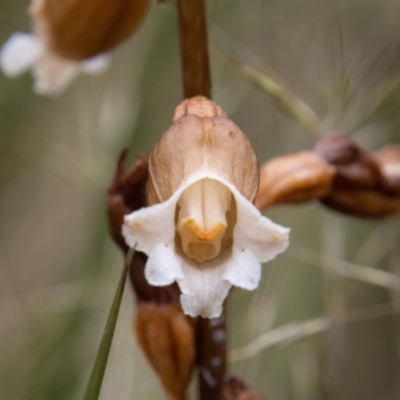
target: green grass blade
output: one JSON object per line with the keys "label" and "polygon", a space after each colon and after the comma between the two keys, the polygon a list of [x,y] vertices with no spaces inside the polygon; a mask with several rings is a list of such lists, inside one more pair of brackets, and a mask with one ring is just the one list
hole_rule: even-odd
{"label": "green grass blade", "polygon": [[99,396],[109,355],[112,342],[118,317],[128,271],[134,252],[132,248],[128,253],[126,257],[123,269],[116,291],[110,310],[102,337],[94,364],[92,370],[83,398],[83,400],[97,400]]}

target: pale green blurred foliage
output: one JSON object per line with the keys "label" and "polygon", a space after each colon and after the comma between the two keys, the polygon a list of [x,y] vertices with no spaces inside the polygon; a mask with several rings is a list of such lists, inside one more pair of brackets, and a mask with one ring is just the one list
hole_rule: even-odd
{"label": "pale green blurred foliage", "polygon": [[[105,188],[112,175],[116,157],[123,146],[129,145],[132,157],[140,151],[149,152],[171,120],[174,108],[181,100],[180,66],[175,9],[171,4],[154,5],[138,34],[115,52],[111,69],[101,78],[81,77],[58,99],[40,98],[32,94],[30,74],[11,81],[0,75],[0,355],[0,399],[15,400],[79,399],[87,380],[122,264],[122,256],[108,237],[105,210]],[[238,349],[274,328],[325,316],[330,324],[324,332],[311,335],[300,329],[296,335],[287,335],[256,355],[231,364],[231,369],[273,400],[370,400],[400,399],[399,356],[399,292],[346,275],[351,265],[344,264],[344,274],[332,268],[324,255],[393,273],[400,275],[399,220],[380,222],[358,220],[331,213],[315,203],[302,206],[280,207],[267,213],[275,222],[292,228],[291,249],[264,267],[263,281],[255,293],[235,289],[229,300],[229,347]],[[300,0],[221,0],[208,2],[211,41],[220,39],[221,31],[241,60],[262,72],[271,67],[293,91],[316,111],[325,129],[343,130],[369,150],[399,141],[400,116],[399,90],[393,90],[381,101],[386,92],[400,81],[400,3],[396,0]],[[277,110],[270,98],[247,82],[215,46],[211,54],[215,99],[248,135],[262,163],[271,157],[311,147],[314,139],[301,126]],[[131,329],[134,304],[131,290],[126,290],[101,397],[105,399],[159,399],[162,395],[157,381],[137,347]],[[25,11],[28,1],[0,1],[0,43],[13,32],[30,30]],[[310,249],[316,257],[306,257]]]}

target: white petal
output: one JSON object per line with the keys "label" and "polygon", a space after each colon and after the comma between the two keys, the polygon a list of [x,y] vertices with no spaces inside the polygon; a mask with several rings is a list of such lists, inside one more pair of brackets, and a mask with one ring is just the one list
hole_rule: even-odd
{"label": "white petal", "polygon": [[241,251],[235,248],[231,254],[228,254],[222,259],[211,260],[203,264],[199,264],[187,258],[182,258],[182,263],[183,279],[177,280],[182,293],[181,298],[181,302],[184,313],[194,317],[201,316],[205,318],[216,318],[221,315],[224,301],[227,296],[232,285],[248,290],[253,290],[258,287],[261,276],[261,264],[250,250]]}
{"label": "white petal", "polygon": [[212,179],[215,179],[224,184],[230,189],[236,201],[237,213],[237,221],[234,230],[234,245],[243,250],[250,249],[261,263],[266,262],[271,260],[281,253],[286,250],[289,244],[289,237],[290,229],[280,226],[261,214],[257,208],[239,192],[237,188],[225,179],[215,174],[211,171],[206,176]]}
{"label": "white petal", "polygon": [[183,278],[183,275],[181,265],[182,261],[180,257],[175,254],[175,248],[171,246],[161,243],[152,250],[147,261],[145,269],[145,276],[150,285],[157,286],[164,286],[172,284],[175,280]]}
{"label": "white petal", "polygon": [[143,208],[124,217],[124,224],[122,228],[122,233],[127,244],[131,247],[136,246],[136,249],[149,255],[153,248],[160,243],[168,244],[172,246],[175,238],[175,214],[177,203],[182,192],[195,181],[202,178],[203,176],[198,177],[194,176],[178,189],[167,201],[148,207]]}
{"label": "white petal", "polygon": [[126,242],[130,247],[136,246],[136,249],[149,255],[156,246],[161,243],[173,246],[175,234],[174,218],[177,199],[174,196],[165,202],[141,209],[125,216],[122,232]]}
{"label": "white petal", "polygon": [[81,69],[82,67],[82,71],[88,74],[98,74],[102,73],[108,68],[110,64],[111,58],[108,54],[101,54],[97,56],[86,60],[82,62]]}
{"label": "white petal", "polygon": [[2,47],[0,54],[0,66],[6,76],[13,77],[19,75],[26,71],[30,68],[34,66],[44,52],[44,48],[42,43],[34,34],[16,33],[11,36]]}
{"label": "white petal", "polygon": [[226,267],[226,271],[222,278],[229,281],[232,285],[248,290],[253,290],[258,287],[261,277],[261,264],[254,254],[249,250],[240,250],[233,248],[232,256],[229,260]]}
{"label": "white petal", "polygon": [[276,257],[280,253],[286,250],[289,244],[289,237],[290,229],[280,226],[261,214],[256,207],[240,194],[236,188],[231,188],[236,200],[237,210],[237,221],[234,230],[234,245],[243,250],[248,249],[255,255],[260,262],[266,262]]}
{"label": "white petal", "polygon": [[34,68],[35,83],[34,88],[35,92],[39,94],[52,95],[58,95],[62,93],[75,77],[76,77],[80,70],[80,63],[61,58],[52,53],[46,53],[37,63]]}
{"label": "white petal", "polygon": [[182,265],[183,279],[177,280],[182,293],[180,300],[184,313],[193,317],[201,316],[205,318],[216,318],[220,316],[222,312],[223,303],[232,285],[229,281],[222,279],[226,269],[226,264],[217,263],[213,260],[199,265],[186,257]]}

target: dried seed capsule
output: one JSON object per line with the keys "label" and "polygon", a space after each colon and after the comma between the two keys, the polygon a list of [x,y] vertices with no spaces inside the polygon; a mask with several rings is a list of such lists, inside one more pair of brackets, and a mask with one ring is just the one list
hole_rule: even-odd
{"label": "dried seed capsule", "polygon": [[34,0],[30,12],[34,25],[34,29],[38,35],[44,39],[49,48],[61,57],[74,60],[84,60],[108,51],[126,39],[135,29],[142,20],[151,0],[115,0],[111,1],[105,0],[69,0],[65,1],[55,0]]}
{"label": "dried seed capsule", "polygon": [[33,0],[30,10],[33,26],[33,34],[19,33],[13,34],[2,47],[0,54],[0,66],[6,76],[13,77],[32,69],[35,80],[34,91],[40,94],[51,95],[60,94],[79,73],[95,74],[103,72],[109,64],[109,56],[104,54],[129,36],[141,21],[150,3],[150,0],[114,0],[110,2],[106,0]]}
{"label": "dried seed capsule", "polygon": [[312,150],[322,157],[334,167],[335,173],[330,193],[321,200],[323,204],[335,210],[354,216],[366,218],[383,218],[400,212],[400,182],[399,165],[400,155],[398,147],[387,148],[375,154],[369,153],[361,148],[347,137],[339,133],[332,133],[320,139]]}
{"label": "dried seed capsule", "polygon": [[291,155],[278,157],[269,161],[262,166],[260,172],[260,187],[255,202],[257,208],[262,210],[272,205],[284,203],[298,203],[326,196],[329,193],[334,175],[335,169],[319,156],[311,152],[302,152]]}
{"label": "dried seed capsule", "polygon": [[185,392],[190,380],[195,356],[195,341],[194,320],[184,316],[178,303],[158,304],[151,302],[139,302],[135,322],[135,329],[138,341],[146,356],[152,366],[158,375],[170,400],[184,400],[186,396]]}

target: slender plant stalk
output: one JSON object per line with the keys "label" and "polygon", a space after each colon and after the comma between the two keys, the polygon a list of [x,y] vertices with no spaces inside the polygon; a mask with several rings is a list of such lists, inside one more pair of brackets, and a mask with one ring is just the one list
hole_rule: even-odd
{"label": "slender plant stalk", "polygon": [[220,317],[213,319],[205,319],[200,317],[198,321],[196,332],[197,362],[199,366],[199,395],[201,400],[220,400],[222,397],[223,386],[227,368],[227,345],[226,322],[226,305],[224,305],[224,310]]}
{"label": "slender plant stalk", "polygon": [[178,0],[177,2],[179,25],[180,43],[182,66],[184,95],[186,99],[198,95],[202,95],[211,99],[211,82],[209,62],[208,42],[206,20],[206,16],[204,0]]}
{"label": "slender plant stalk", "polygon": [[[184,97],[188,98],[199,95],[211,98],[211,83],[205,5],[204,0],[177,0],[183,79]],[[220,318],[211,320],[198,317],[196,337],[197,363],[199,368],[199,394],[201,400],[220,400],[222,396],[222,389],[226,372],[227,357],[225,309]]]}
{"label": "slender plant stalk", "polygon": [[119,313],[119,311],[123,295],[127,276],[130,264],[134,253],[134,249],[130,249],[125,260],[123,269],[110,310],[103,334],[92,370],[83,398],[83,400],[97,400],[99,396],[110,351],[111,346]]}

